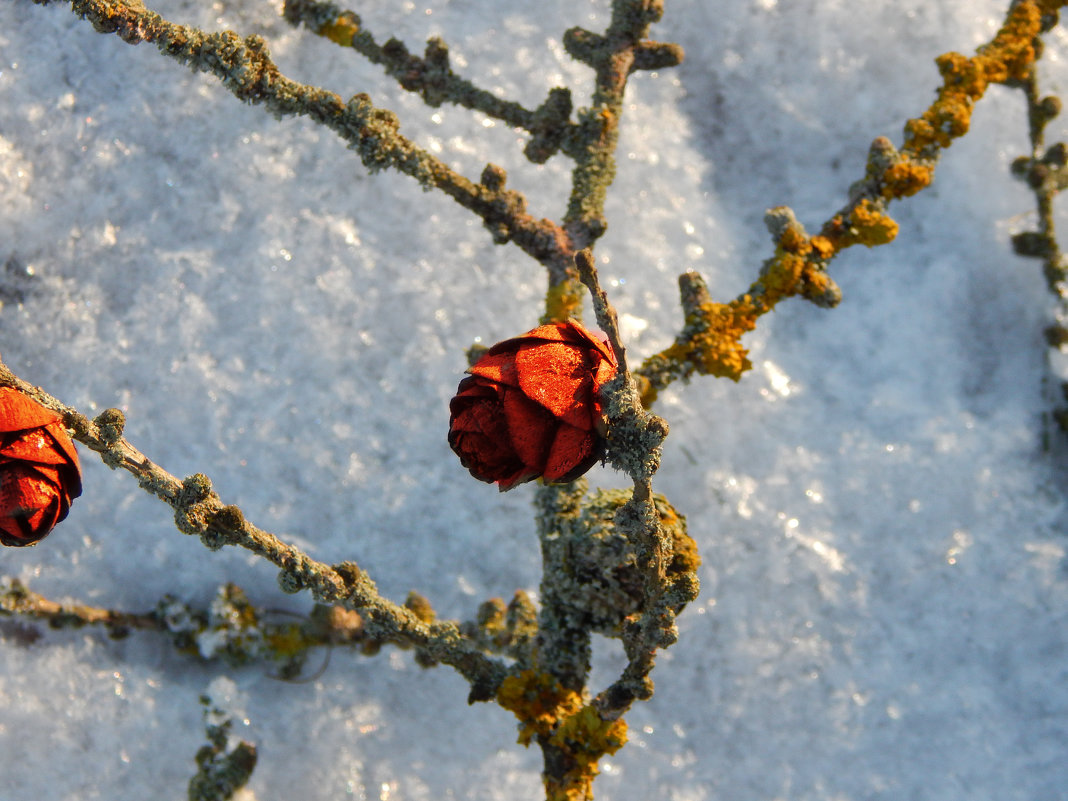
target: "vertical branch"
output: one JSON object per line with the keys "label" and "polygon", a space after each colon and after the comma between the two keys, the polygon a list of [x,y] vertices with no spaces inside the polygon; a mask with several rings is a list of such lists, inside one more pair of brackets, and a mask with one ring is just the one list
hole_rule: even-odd
{"label": "vertical branch", "polygon": [[[1037,230],[1019,232],[1011,238],[1016,255],[1041,260],[1048,291],[1056,300],[1055,321],[1044,330],[1047,343],[1053,351],[1063,351],[1068,345],[1068,262],[1057,240],[1053,210],[1055,196],[1068,186],[1068,146],[1063,141],[1046,148],[1045,131],[1048,124],[1061,113],[1061,100],[1055,96],[1041,96],[1036,68],[1032,65],[1026,77],[1017,85],[1025,95],[1028,111],[1030,153],[1013,160],[1012,174],[1027,184],[1034,195],[1038,221]],[[1063,404],[1068,397],[1068,382],[1060,380],[1060,397],[1050,399],[1051,414],[1063,430],[1068,431],[1068,409]]]}
{"label": "vertical branch", "polygon": [[[413,56],[402,42],[391,38],[381,46],[355,13],[321,0],[286,0],[285,18],[294,25],[302,24],[339,45],[355,49],[375,64],[381,64],[408,91],[418,92],[430,106],[447,101],[482,111],[532,134],[524,152],[532,162],[543,163],[560,150],[575,161],[567,211],[560,226],[541,219],[536,249],[517,226],[486,221],[497,243],[513,240],[548,268],[548,286],[543,323],[581,317],[582,290],[572,262],[576,251],[592,245],[607,229],[603,205],[616,172],[615,157],[626,86],[631,72],[677,66],[684,57],[680,46],[646,40],[650,27],[662,17],[664,0],[613,0],[611,23],[603,35],[576,27],[565,32],[564,47],[573,58],[589,65],[596,72],[592,106],[579,111],[579,123],[570,122],[572,107],[569,90],[556,88],[536,110],[530,111],[516,103],[503,101],[455,75],[449,65],[447,45],[437,37],[428,41],[424,57]],[[481,184],[492,191],[503,189],[504,170],[489,164]]]}
{"label": "vertical branch", "polygon": [[540,589],[541,605],[536,643],[536,660],[538,669],[549,673],[566,689],[579,693],[584,692],[590,668],[591,648],[591,633],[587,621],[560,597],[560,590],[567,577],[552,568],[567,566],[569,539],[561,535],[561,528],[569,520],[578,516],[588,486],[584,478],[565,485],[545,485],[538,488],[535,501],[537,510],[537,529],[542,552],[543,576]]}
{"label": "vertical branch", "polygon": [[634,488],[631,499],[616,513],[616,526],[634,545],[643,581],[642,613],[624,624],[622,636],[628,664],[619,680],[597,696],[594,704],[605,719],[618,718],[636,700],[649,698],[653,692],[649,675],[655,663],[655,651],[673,643],[677,636],[675,621],[676,610],[697,596],[698,588],[695,577],[669,581],[666,573],[672,545],[662,529],[652,497],[651,479],[659,465],[661,445],[668,432],[666,421],[644,409],[634,380],[626,366],[625,349],[620,337],[616,313],[600,286],[591,253],[587,249],[576,254],[576,264],[584,283],[590,291],[598,322],[606,332],[619,361],[619,374],[602,389],[608,406],[608,459],[632,478]]}
{"label": "vertical branch", "polygon": [[565,152],[577,161],[572,176],[572,190],[564,224],[577,250],[591,245],[607,228],[604,206],[607,190],[616,175],[615,154],[626,86],[630,74],[638,70],[654,70],[678,65],[683,59],[682,47],[674,44],[646,40],[651,25],[661,19],[664,0],[613,0],[610,26],[602,36],[578,27],[567,30],[564,39],[565,48],[572,57],[590,66],[595,72],[595,87],[591,106],[579,112],[582,137],[573,137],[565,145]]}

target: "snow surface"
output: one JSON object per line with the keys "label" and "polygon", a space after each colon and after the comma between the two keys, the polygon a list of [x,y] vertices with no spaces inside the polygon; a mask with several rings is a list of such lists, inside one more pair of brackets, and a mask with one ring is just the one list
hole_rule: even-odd
{"label": "snow surface", "polygon": [[[1008,236],[1033,225],[1033,200],[1007,169],[1027,145],[1022,95],[995,87],[977,109],[972,133],[947,151],[932,189],[891,209],[902,231],[890,247],[848,250],[832,265],[845,299],[833,312],[788,302],[746,339],[756,368],[738,383],[707,378],[668,391],[658,409],[673,427],[656,485],[687,517],[704,559],[701,597],[680,618],[681,641],[659,658],[656,698],[630,712],[631,744],[602,764],[599,799],[1043,801],[1063,797],[1068,781],[1068,575],[1065,562],[1064,439],[1046,423],[1049,367],[1042,331],[1051,309],[1038,264],[1012,255]],[[398,174],[369,175],[333,134],[298,118],[279,122],[144,46],[97,34],[66,9],[10,0],[0,6],[0,261],[13,267],[1,276],[0,352],[17,373],[89,414],[116,405],[128,414],[127,437],[174,474],[208,473],[224,499],[325,562],[356,559],[395,600],[418,587],[444,616],[470,618],[481,600],[538,587],[539,563],[528,487],[503,495],[469,477],[446,445],[447,408],[471,341],[493,342],[536,325],[544,284],[543,270],[512,247],[495,247],[474,216]],[[633,78],[600,265],[636,358],[669,344],[680,323],[675,275],[698,268],[722,300],[743,290],[772,250],[761,220],[766,207],[787,204],[813,229],[841,205],[875,135],[900,139],[901,124],[927,107],[939,82],[932,58],[947,49],[970,53],[997,30],[1005,0],[673,0],[653,35],[686,47],[683,67]],[[282,684],[261,667],[235,670],[195,662],[149,634],[112,642],[99,631],[28,633],[6,622],[0,651],[0,800],[182,799],[204,734],[198,697],[210,689],[250,721],[242,733],[260,748],[250,794],[257,799],[533,799],[540,796],[539,753],[516,746],[514,718],[493,705],[466,706],[466,684],[445,667],[424,672],[403,652],[362,658],[337,650],[320,678]],[[206,605],[222,582],[237,581],[257,603],[306,613],[309,600],[279,594],[273,568],[234,548],[213,554],[175,530],[165,507],[85,454],[85,490],[67,521],[39,547],[0,553],[0,569],[47,595],[121,609],[148,610],[167,592]],[[168,0],[153,7],[175,21],[263,34],[286,75],[348,95],[363,91],[400,114],[404,133],[474,177],[488,160],[504,166],[537,215],[559,219],[565,208],[569,163],[523,164],[521,135],[454,106],[430,111],[360,59],[281,21],[278,2]],[[562,82],[587,103],[591,72],[565,57],[559,38],[572,25],[604,29],[608,0],[377,2],[355,8],[378,37],[399,36],[416,52],[429,34],[447,39],[458,71],[531,107]],[[1068,91],[1065,33],[1049,35],[1045,91]],[[597,643],[595,687],[612,679],[623,662],[615,642]],[[593,484],[623,486],[622,476],[596,469]]]}

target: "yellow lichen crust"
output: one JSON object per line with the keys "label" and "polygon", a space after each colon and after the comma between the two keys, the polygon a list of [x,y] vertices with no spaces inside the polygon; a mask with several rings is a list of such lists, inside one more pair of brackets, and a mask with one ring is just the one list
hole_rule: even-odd
{"label": "yellow lichen crust", "polygon": [[810,238],[810,243],[814,251],[818,254],[820,259],[827,260],[833,257],[836,251],[833,244],[824,236],[818,235]]}
{"label": "yellow lichen crust", "polygon": [[762,280],[765,302],[773,305],[783,298],[798,294],[801,278],[805,264],[805,259],[796,253],[784,252],[780,251],[766,266]]}
{"label": "yellow lichen crust", "polygon": [[[768,214],[781,213],[788,221],[777,234],[775,256],[765,263],[760,279],[750,289],[750,295],[760,295],[767,312],[784,298],[800,295],[821,305],[821,301],[831,289],[832,283],[826,273],[827,262],[836,252],[833,243],[824,236],[810,237],[787,209],[777,209]],[[778,229],[778,225],[773,223],[773,236]]]}
{"label": "yellow lichen crust", "polygon": [[562,747],[584,766],[588,766],[592,773],[596,774],[596,763],[602,755],[614,753],[627,742],[627,724],[623,719],[605,720],[592,705],[586,705],[564,720],[551,737],[551,743]]}
{"label": "yellow lichen crust", "polygon": [[575,691],[566,689],[551,675],[531,670],[525,670],[502,681],[497,693],[497,701],[504,708],[513,712],[520,721],[519,743],[527,747],[535,735],[548,736],[561,720],[577,712],[582,706],[581,697]]}
{"label": "yellow lichen crust", "polygon": [[991,42],[979,48],[975,56],[968,58],[958,53],[946,53],[935,60],[944,81],[935,102],[920,118],[910,119],[905,127],[904,151],[909,155],[929,156],[968,131],[973,104],[984,94],[988,84],[1024,80],[1036,58],[1035,40],[1041,31],[1043,14],[1052,12],[1064,4],[1063,0],[1059,2],[1024,0],[1011,9],[1005,23]]}
{"label": "yellow lichen crust", "polygon": [[551,743],[561,749],[569,758],[570,766],[560,778],[545,776],[546,801],[583,801],[592,797],[591,788],[593,780],[599,773],[597,763],[602,756],[614,753],[627,742],[627,725],[623,719],[605,720],[592,705],[586,705],[564,720],[552,736]]}
{"label": "yellow lichen crust", "polygon": [[544,324],[552,322],[561,322],[570,319],[580,319],[583,301],[586,293],[584,286],[578,281],[573,279],[568,279],[558,283],[550,282],[545,301],[546,312],[541,321]]}
{"label": "yellow lichen crust", "polygon": [[692,317],[688,316],[684,336],[680,338],[662,354],[669,362],[686,365],[685,375],[693,372],[738,380],[745,371],[752,367],[747,357],[748,350],[740,344],[741,336],[755,328],[756,320],[760,312],[747,294],[743,298],[727,303],[709,302],[698,307],[698,313]]}
{"label": "yellow lichen crust", "polygon": [[882,211],[881,204],[865,199],[854,208],[849,219],[851,225],[850,232],[854,242],[870,247],[889,243],[896,237],[898,230],[898,224]]}
{"label": "yellow lichen crust", "polygon": [[882,188],[881,193],[885,199],[897,199],[913,195],[929,186],[933,179],[933,170],[932,166],[907,159],[902,159],[888,167],[881,175]]}
{"label": "yellow lichen crust", "polygon": [[598,772],[597,763],[602,756],[614,753],[627,742],[627,725],[621,718],[605,719],[592,704],[583,704],[579,694],[564,687],[549,674],[527,669],[504,680],[497,692],[497,703],[515,714],[520,721],[519,743],[527,746],[536,735],[543,746],[558,753],[561,771],[544,775],[547,801],[581,801],[592,798],[592,782]]}
{"label": "yellow lichen crust", "polygon": [[351,47],[355,36],[359,31],[359,24],[348,15],[343,14],[334,21],[325,25],[318,29],[317,33],[343,47]]}
{"label": "yellow lichen crust", "polygon": [[662,527],[667,534],[671,543],[672,558],[666,569],[668,576],[675,576],[690,573],[695,573],[702,563],[698,546],[695,540],[687,534],[685,517],[677,512],[662,496],[656,495],[654,498]]}

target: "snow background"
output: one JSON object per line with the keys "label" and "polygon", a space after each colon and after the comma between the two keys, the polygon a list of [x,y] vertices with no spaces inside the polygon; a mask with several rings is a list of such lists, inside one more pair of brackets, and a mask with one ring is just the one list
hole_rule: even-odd
{"label": "snow background", "polygon": [[[1033,200],[1007,168],[1027,147],[1023,95],[995,87],[977,108],[972,133],[945,153],[933,188],[890,209],[902,230],[892,246],[846,251],[831,267],[845,299],[833,312],[787,302],[746,339],[756,368],[739,383],[705,378],[667,391],[657,409],[673,427],[656,485],[687,517],[704,559],[701,596],[680,618],[681,641],[659,658],[656,698],[630,712],[631,744],[603,763],[597,798],[750,801],[897,799],[1029,801],[1062,797],[1068,778],[1068,575],[1065,562],[1064,439],[1045,422],[1049,301],[1038,263],[1013,256],[1008,236],[1033,225]],[[369,175],[334,135],[297,118],[279,122],[144,46],[97,34],[65,9],[16,0],[0,5],[0,265],[0,353],[16,373],[91,415],[115,405],[128,414],[127,438],[175,475],[207,472],[225,501],[327,563],[354,558],[394,600],[417,587],[443,616],[471,618],[481,600],[537,587],[540,571],[528,487],[503,496],[469,477],[446,445],[447,411],[471,341],[493,342],[535,326],[544,289],[543,270],[513,247],[495,247],[474,216],[402,175]],[[653,35],[686,47],[682,68],[633,77],[599,264],[636,360],[669,344],[680,324],[675,275],[698,268],[720,300],[742,292],[773,250],[761,220],[766,207],[788,204],[812,231],[841,205],[875,135],[899,141],[902,123],[927,107],[939,82],[932,58],[949,49],[971,54],[1001,23],[1004,0],[724,0],[674,0]],[[256,799],[538,799],[540,753],[516,746],[513,716],[491,705],[466,706],[466,684],[446,667],[424,672],[395,650],[367,659],[339,650],[317,680],[282,684],[267,669],[198,664],[149,634],[111,642],[101,631],[49,632],[29,644],[20,628],[3,624],[0,658],[0,800],[183,799],[204,735],[198,696],[210,690],[250,723],[241,729],[261,753],[249,790]],[[273,568],[234,548],[214,554],[174,529],[167,508],[85,453],[83,498],[42,546],[0,553],[0,569],[46,595],[127,610],[150,609],[166,592],[205,605],[223,581],[240,583],[256,603],[306,613],[310,600],[278,593]],[[175,21],[263,34],[285,75],[348,95],[363,91],[401,116],[402,132],[475,178],[487,160],[505,167],[536,215],[559,219],[565,208],[570,163],[523,164],[520,134],[454,106],[428,110],[357,56],[284,24],[278,2],[167,0],[152,7]],[[533,108],[557,84],[571,85],[577,106],[589,102],[590,72],[564,55],[559,37],[574,24],[604,30],[609,2],[368,2],[355,8],[380,41],[394,34],[418,53],[427,35],[443,35],[459,72]],[[1062,28],[1048,36],[1045,92],[1068,92],[1067,41]],[[615,643],[598,643],[593,687],[603,687],[623,665]],[[595,469],[593,485],[623,486],[622,476]]]}

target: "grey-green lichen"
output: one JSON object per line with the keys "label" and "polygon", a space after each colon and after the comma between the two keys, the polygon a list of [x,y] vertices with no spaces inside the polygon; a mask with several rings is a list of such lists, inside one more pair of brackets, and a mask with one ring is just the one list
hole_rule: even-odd
{"label": "grey-green lichen", "polygon": [[[1055,351],[1062,353],[1068,348],[1068,257],[1062,251],[1056,235],[1056,218],[1054,212],[1054,198],[1068,187],[1068,144],[1059,142],[1047,147],[1045,137],[1046,127],[1062,112],[1062,102],[1055,96],[1042,96],[1037,72],[1032,68],[1017,87],[1022,90],[1027,100],[1030,138],[1030,153],[1015,159],[1011,166],[1012,175],[1027,184],[1034,196],[1037,215],[1037,229],[1019,232],[1012,236],[1013,249],[1019,256],[1040,260],[1047,287],[1055,302],[1052,321],[1044,331],[1047,344]],[[1059,389],[1049,401],[1052,408],[1049,413],[1063,431],[1068,431],[1068,384],[1063,378],[1058,381]]]}
{"label": "grey-green lichen", "polygon": [[480,604],[474,620],[460,624],[461,633],[479,644],[485,651],[505,655],[515,659],[525,659],[529,644],[538,631],[537,609],[529,594],[519,589],[508,604],[502,598],[492,598]]}
{"label": "grey-green lichen", "polygon": [[[597,490],[584,500],[576,515],[563,517],[558,528],[553,531],[556,541],[545,569],[553,574],[554,591],[558,600],[585,618],[592,630],[606,636],[619,637],[625,618],[642,611],[644,599],[644,576],[635,545],[616,525],[617,512],[632,498],[630,490]],[[669,550],[665,573],[672,584],[683,574],[694,575],[700,563],[696,544],[686,532],[685,517],[678,513],[663,495],[655,494],[653,498],[660,530]],[[677,605],[676,614],[686,604],[688,598]]]}
{"label": "grey-green lichen", "polygon": [[249,782],[257,762],[257,749],[253,743],[233,737],[233,717],[215,706],[210,696],[201,696],[208,744],[199,749],[196,756],[197,771],[189,782],[187,795],[188,801],[228,801]]}
{"label": "grey-green lichen", "polygon": [[607,441],[607,456],[610,464],[636,480],[648,480],[659,468],[662,443],[668,434],[668,425],[664,419],[645,411],[635,385],[628,377],[620,375],[612,379],[601,388],[601,393],[606,403],[606,416],[609,422]]}
{"label": "grey-green lichen", "polygon": [[352,48],[373,63],[380,64],[405,90],[418,93],[429,106],[437,107],[446,102],[479,111],[512,127],[528,131],[531,135],[523,153],[534,163],[543,163],[559,150],[565,138],[576,126],[569,120],[572,109],[570,90],[558,87],[551,89],[545,101],[533,111],[516,102],[501,98],[454,73],[450,64],[448,45],[439,37],[428,38],[423,57],[413,55],[404,43],[392,37],[381,45],[355,12],[341,9],[332,3],[309,0],[286,0],[283,16],[294,26],[302,25],[342,46]]}

